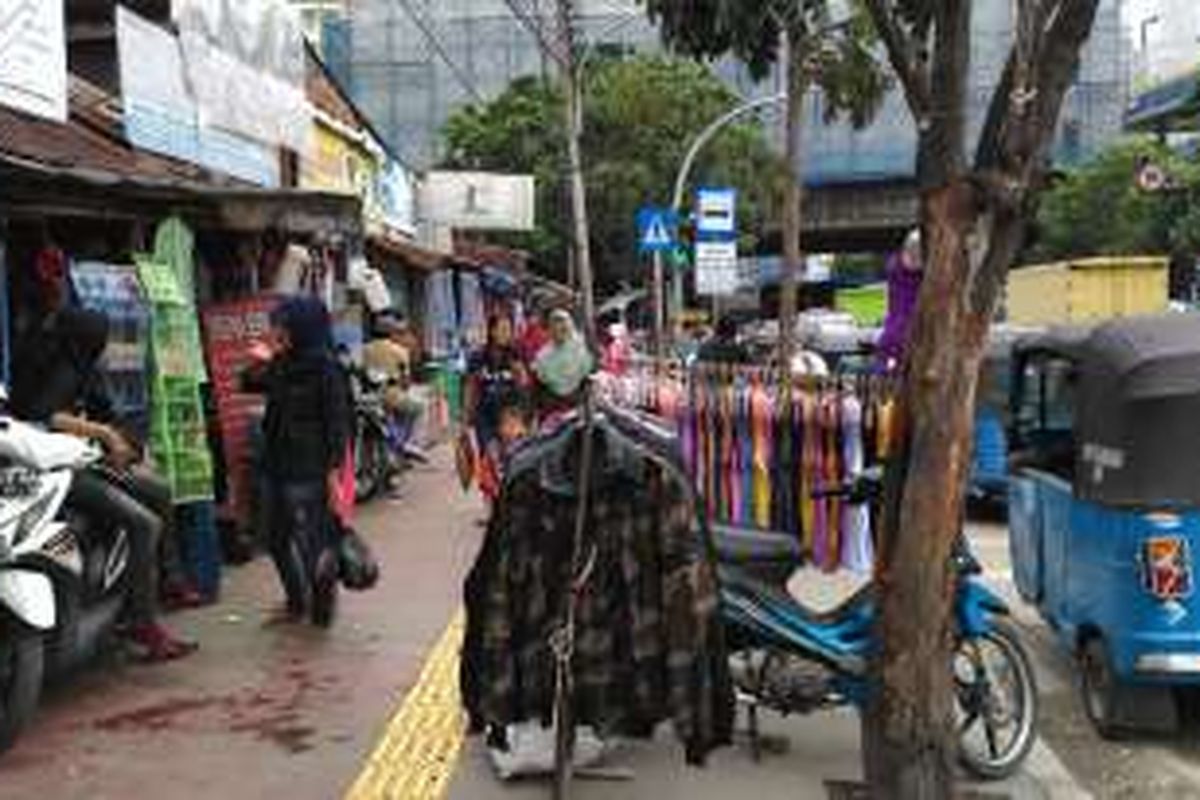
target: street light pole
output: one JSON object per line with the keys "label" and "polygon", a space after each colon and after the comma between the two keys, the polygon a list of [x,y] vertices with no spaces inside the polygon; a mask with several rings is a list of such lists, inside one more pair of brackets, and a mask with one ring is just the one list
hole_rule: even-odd
{"label": "street light pole", "polygon": [[[750,100],[742,103],[717,118],[695,137],[688,149],[677,173],[672,194],[671,208],[677,215],[681,213],[684,200],[684,195],[691,172],[699,155],[712,139],[726,127],[739,119],[761,109],[786,103],[787,97],[786,92]],[[682,272],[677,267],[672,274],[672,302],[671,323],[677,337],[678,336],[684,302],[684,288]]]}
{"label": "street light pole", "polygon": [[562,68],[565,85],[565,112],[567,129],[568,159],[571,192],[576,281],[581,300],[581,312],[589,341],[594,342],[594,284],[589,244],[590,239],[581,147],[582,125],[582,102],[581,77],[576,60],[573,15],[573,4],[571,0],[557,0],[557,14],[560,40],[563,45]]}

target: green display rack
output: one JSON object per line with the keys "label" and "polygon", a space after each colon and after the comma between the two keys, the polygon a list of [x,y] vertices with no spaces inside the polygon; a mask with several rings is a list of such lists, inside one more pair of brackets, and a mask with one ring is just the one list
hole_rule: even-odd
{"label": "green display rack", "polygon": [[198,341],[195,316],[191,306],[180,289],[174,272],[169,265],[145,258],[137,259],[139,277],[151,306],[151,355],[153,366],[150,390],[150,448],[153,459],[170,484],[174,503],[181,504],[213,499],[213,468],[200,389],[201,377],[196,372],[197,356],[192,351]]}

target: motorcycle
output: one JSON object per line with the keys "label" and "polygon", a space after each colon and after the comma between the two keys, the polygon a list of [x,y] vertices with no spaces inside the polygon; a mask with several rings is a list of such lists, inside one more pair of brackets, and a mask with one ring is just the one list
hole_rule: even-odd
{"label": "motorcycle", "polygon": [[410,445],[411,431],[400,426],[384,402],[388,384],[386,380],[359,367],[351,365],[347,368],[351,382],[355,419],[354,456],[355,462],[355,501],[362,504],[382,493],[393,479],[415,462],[424,462],[425,456]]}
{"label": "motorcycle", "polygon": [[128,546],[122,530],[109,537],[84,535],[93,531],[65,512],[64,505],[76,470],[95,468],[103,455],[97,446],[72,436],[47,432],[38,427],[0,416],[0,753],[11,747],[36,710],[45,677],[63,674],[95,653],[102,633],[112,630],[123,604],[120,588],[128,560]]}
{"label": "motorcycle", "polygon": [[[735,686],[740,704],[748,709],[753,758],[762,757],[757,713],[761,707],[786,715],[845,705],[864,706],[872,689],[868,670],[869,654],[874,650],[877,610],[874,587],[868,584],[833,610],[817,612],[803,606],[787,589],[788,581],[806,559],[795,536],[719,528],[714,531]],[[957,644],[951,665],[957,701],[960,763],[969,773],[983,780],[999,780],[1015,774],[1036,740],[1037,694],[1033,666],[1014,628],[1007,620],[1009,607],[978,580],[982,570],[961,534],[953,556],[957,579],[955,617]],[[851,484],[812,493],[817,498],[843,498],[848,504],[867,504],[880,497],[883,474],[870,470]]]}

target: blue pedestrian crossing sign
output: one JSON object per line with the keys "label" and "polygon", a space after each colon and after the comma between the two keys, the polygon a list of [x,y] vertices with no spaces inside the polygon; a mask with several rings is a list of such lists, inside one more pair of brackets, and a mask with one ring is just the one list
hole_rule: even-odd
{"label": "blue pedestrian crossing sign", "polygon": [[638,240],[640,253],[666,252],[674,249],[677,237],[677,215],[671,210],[659,207],[647,206],[639,210],[637,217]]}

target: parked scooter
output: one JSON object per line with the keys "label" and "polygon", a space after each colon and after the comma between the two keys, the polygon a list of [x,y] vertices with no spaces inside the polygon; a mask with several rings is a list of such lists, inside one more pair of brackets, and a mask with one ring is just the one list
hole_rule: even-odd
{"label": "parked scooter", "polygon": [[393,479],[415,462],[424,462],[425,456],[410,445],[412,431],[402,429],[386,406],[385,397],[388,385],[386,380],[356,365],[348,365],[354,403],[355,425],[354,453],[356,488],[356,502],[363,503],[384,492]]}
{"label": "parked scooter", "polygon": [[[877,612],[874,587],[869,584],[831,611],[817,612],[804,607],[787,589],[788,581],[805,560],[795,536],[718,528],[714,533],[719,559],[722,597],[739,700],[748,709],[753,753],[759,758],[758,709],[763,707],[786,715],[845,705],[863,706],[871,689],[867,663],[873,649]],[[953,557],[958,578],[955,605],[958,644],[952,663],[959,719],[961,765],[973,775],[986,780],[1002,779],[1017,771],[1036,739],[1037,695],[1033,667],[1013,627],[1006,620],[1009,607],[978,580],[981,568],[962,537]],[[852,484],[814,493],[818,497],[839,497],[852,504],[870,503],[881,491],[882,473],[869,471]]]}
{"label": "parked scooter", "polygon": [[36,709],[45,676],[60,674],[87,659],[94,652],[102,635],[113,628],[123,604],[128,548],[123,530],[101,537],[100,526],[64,515],[64,504],[76,470],[96,468],[103,454],[95,445],[72,436],[52,433],[8,417],[0,417],[0,753],[12,746]]}

